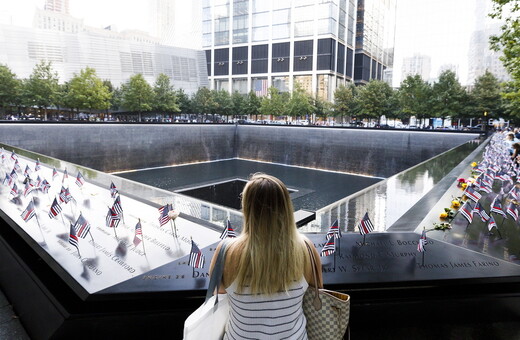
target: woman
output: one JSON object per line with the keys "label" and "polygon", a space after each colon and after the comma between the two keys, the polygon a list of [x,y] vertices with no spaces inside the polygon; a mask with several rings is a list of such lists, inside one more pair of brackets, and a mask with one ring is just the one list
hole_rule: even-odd
{"label": "woman", "polygon": [[[264,174],[258,173],[253,175],[242,192],[242,208],[244,223],[241,235],[228,244],[223,276],[219,293],[228,293],[230,305],[230,318],[226,327],[225,339],[307,339],[305,318],[302,305],[303,296],[309,284],[314,284],[310,257],[306,243],[310,245],[317,263],[318,285],[322,288],[321,265],[318,254],[312,243],[298,232],[295,225],[293,208],[287,188],[278,178]],[[219,245],[213,258],[210,269],[212,269],[219,250]]]}

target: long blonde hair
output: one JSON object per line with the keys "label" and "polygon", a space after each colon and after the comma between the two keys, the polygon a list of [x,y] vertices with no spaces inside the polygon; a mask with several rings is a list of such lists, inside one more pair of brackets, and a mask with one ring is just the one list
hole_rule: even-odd
{"label": "long blonde hair", "polygon": [[236,241],[239,249],[241,249],[237,275],[238,290],[241,291],[245,286],[249,286],[252,293],[271,294],[282,291],[287,291],[293,281],[301,279],[307,259],[306,250],[302,238],[296,228],[292,203],[286,186],[276,177],[256,172],[250,179],[242,192],[242,210],[244,218],[244,225],[241,235]]}

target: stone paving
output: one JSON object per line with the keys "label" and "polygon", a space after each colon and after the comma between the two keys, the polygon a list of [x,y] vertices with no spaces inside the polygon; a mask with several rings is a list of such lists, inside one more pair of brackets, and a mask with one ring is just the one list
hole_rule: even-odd
{"label": "stone paving", "polygon": [[13,340],[30,340],[30,338],[27,334],[20,321],[13,310],[9,302],[0,290],[0,339]]}

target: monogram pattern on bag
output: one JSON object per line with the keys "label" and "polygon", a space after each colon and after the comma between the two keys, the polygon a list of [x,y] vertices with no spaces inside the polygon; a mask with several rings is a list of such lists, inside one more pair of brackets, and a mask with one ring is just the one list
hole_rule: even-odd
{"label": "monogram pattern on bag", "polygon": [[348,325],[350,312],[350,299],[347,294],[347,300],[342,300],[332,295],[325,290],[321,289],[319,295],[322,302],[322,309],[316,310],[312,304],[315,294],[314,288],[309,287],[304,296],[303,305],[304,313],[307,320],[307,331],[308,339],[313,340],[329,340],[342,339]]}

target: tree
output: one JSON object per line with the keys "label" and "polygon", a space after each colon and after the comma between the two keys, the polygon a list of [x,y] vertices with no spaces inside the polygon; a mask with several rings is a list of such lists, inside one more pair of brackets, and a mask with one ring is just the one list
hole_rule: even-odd
{"label": "tree", "polygon": [[59,90],[58,76],[56,72],[53,71],[51,62],[40,61],[40,63],[36,64],[31,75],[24,83],[23,90],[25,99],[27,106],[36,106],[44,109],[44,120],[47,120],[47,107],[54,105],[57,101]]}
{"label": "tree", "polygon": [[193,107],[195,112],[205,115],[214,113],[216,105],[212,91],[205,87],[200,87],[193,97],[192,100]]}
{"label": "tree", "polygon": [[287,115],[287,107],[289,93],[280,93],[276,87],[270,87],[268,90],[268,96],[262,98],[260,109],[260,113],[263,115],[278,116],[282,116]]}
{"label": "tree", "polygon": [[247,111],[248,102],[247,101],[247,96],[246,96],[242,94],[237,91],[233,92],[233,93],[231,97],[232,101],[232,114],[235,116],[245,115]]}
{"label": "tree", "polygon": [[189,96],[185,93],[183,89],[182,88],[176,91],[176,93],[177,103],[179,107],[180,112],[185,114],[189,114],[193,113],[192,104],[192,102]]}
{"label": "tree", "polygon": [[314,112],[316,116],[320,117],[324,120],[326,120],[327,116],[331,113],[332,105],[330,102],[321,98],[316,94],[316,97],[311,99],[313,100]]}
{"label": "tree", "polygon": [[134,111],[138,112],[138,121],[141,121],[141,112],[151,111],[153,106],[154,94],[152,87],[148,83],[141,74],[137,74],[130,77],[129,81],[121,86],[122,96],[122,106],[130,111]]}
{"label": "tree", "polygon": [[434,83],[432,89],[431,105],[433,110],[433,116],[442,118],[444,125],[444,120],[449,117],[458,117],[462,112],[466,98],[466,94],[465,91],[459,82],[454,72],[450,70],[446,70],[440,74],[438,82]]}
{"label": "tree", "polygon": [[520,15],[520,0],[493,0],[493,12],[489,15],[493,18],[504,20],[504,24],[501,27],[501,32],[499,35],[490,37],[491,48],[496,51],[502,51],[503,55],[501,59],[506,69],[512,77],[512,81],[505,86],[506,90],[501,94],[505,102],[506,110],[510,116],[520,116]]}
{"label": "tree", "polygon": [[20,103],[21,97],[20,93],[22,84],[20,80],[17,79],[15,74],[5,65],[0,64],[0,107],[4,109],[4,115],[7,114],[6,108],[7,106],[16,105]]}
{"label": "tree", "polygon": [[232,114],[233,108],[233,101],[230,94],[227,90],[222,90],[218,91],[214,90],[212,94],[214,98],[215,105],[213,113],[222,116],[226,116]]}
{"label": "tree", "polygon": [[355,111],[355,95],[357,92],[355,85],[351,84],[349,86],[341,85],[335,90],[334,95],[334,103],[333,107],[334,111],[334,116],[341,117],[341,123],[344,123],[344,116],[351,116]]}
{"label": "tree", "polygon": [[153,109],[158,111],[171,113],[181,111],[177,103],[177,97],[172,85],[170,83],[170,78],[162,73],[158,75],[153,88],[154,94],[154,102]]}
{"label": "tree", "polygon": [[360,88],[357,98],[359,105],[358,110],[359,110],[358,114],[364,118],[376,119],[380,120],[382,115],[388,116],[392,114],[393,104],[393,89],[385,82],[377,80],[371,80],[368,84]]}
{"label": "tree", "polygon": [[473,113],[476,117],[481,118],[485,112],[488,117],[493,116],[498,117],[502,111],[501,106],[501,88],[498,79],[493,74],[488,71],[486,71],[483,75],[477,78],[473,89],[471,93],[475,103],[475,112]]}
{"label": "tree", "polygon": [[397,92],[397,99],[401,114],[401,118],[408,119],[413,116],[414,116],[418,119],[430,118],[432,114],[429,104],[431,96],[431,86],[422,79],[420,75],[415,75],[413,76],[409,75],[402,81],[399,89]]}
{"label": "tree", "polygon": [[261,103],[261,99],[258,97],[254,91],[250,91],[247,97],[246,102],[247,104],[245,112],[249,117],[251,117],[255,116],[255,119],[257,119],[257,115],[260,114]]}
{"label": "tree", "polygon": [[290,99],[287,105],[287,112],[290,116],[295,117],[306,117],[311,115],[315,109],[312,104],[309,96],[301,86],[299,83],[295,83],[294,90],[292,91]]}
{"label": "tree", "polygon": [[95,69],[88,67],[80,71],[80,74],[74,74],[73,78],[69,81],[68,92],[69,104],[73,107],[79,109],[88,109],[91,114],[93,110],[106,110],[110,108],[110,102],[112,95],[109,89],[97,75]]}

